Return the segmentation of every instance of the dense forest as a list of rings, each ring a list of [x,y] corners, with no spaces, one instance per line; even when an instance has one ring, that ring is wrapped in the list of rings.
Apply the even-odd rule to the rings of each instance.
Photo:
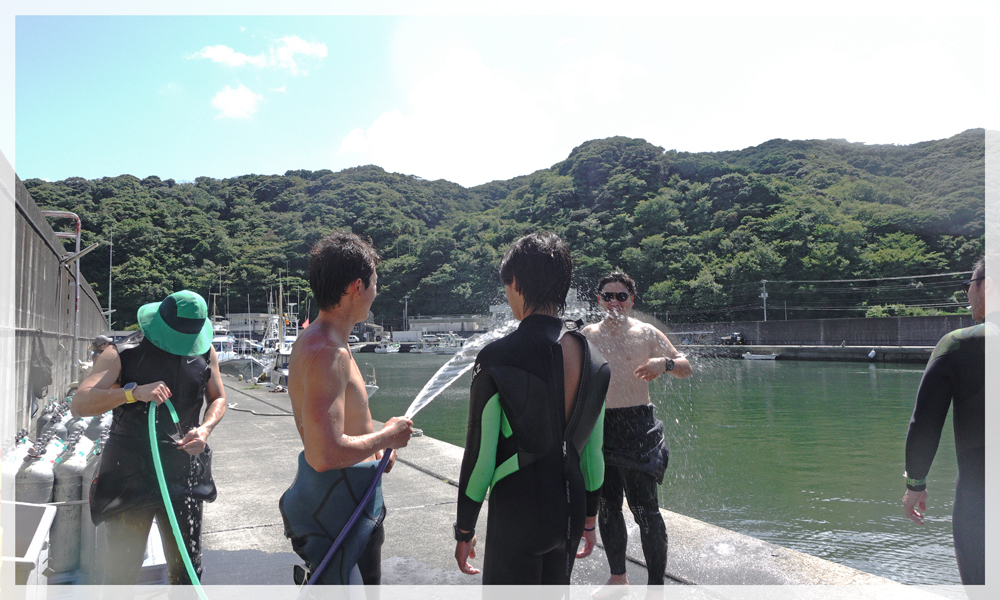
[[[670,322],[761,318],[761,281],[766,280],[769,310],[787,311],[788,318],[880,316],[962,311],[966,303],[958,282],[962,276],[926,277],[967,270],[984,248],[985,134],[980,128],[947,139],[904,146],[851,143],[841,140],[774,140],[736,152],[692,153],[661,149],[641,139],[618,137],[584,142],[561,162],[531,174],[470,188],[366,166],[339,171],[289,171],[281,175],[247,175],[226,179],[199,177],[193,183],[127,175],[90,180],[75,178],[54,182],[31,179],[23,182],[39,207],[74,211],[83,219],[83,245],[113,241],[115,329],[135,323],[136,308],[185,287],[209,297],[222,284],[220,311],[228,304],[233,312],[264,311],[280,276],[304,309],[308,302],[308,250],[317,239],[333,229],[348,229],[372,239],[382,257],[374,315],[388,327],[401,325],[404,296],[409,295],[409,314],[483,313],[503,297],[496,267],[505,248],[521,234],[544,228],[556,231],[573,248],[577,289],[590,294],[599,278],[614,267],[626,270],[639,282],[638,308],[668,314]],[[107,250],[98,249],[80,262],[84,275],[106,303],[109,262]]]

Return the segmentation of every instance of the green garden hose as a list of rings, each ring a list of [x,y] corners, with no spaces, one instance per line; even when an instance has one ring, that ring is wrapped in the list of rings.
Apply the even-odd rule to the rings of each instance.
[[[183,539],[173,508],[172,502],[168,492],[159,452],[156,433],[156,405],[152,404],[148,411],[148,422],[149,436],[153,462],[161,494],[172,531],[180,554],[192,584],[195,588],[201,600],[208,600],[195,571],[189,555],[188,549]],[[176,427],[179,421],[175,409],[168,398],[164,401],[170,413],[172,420]]]

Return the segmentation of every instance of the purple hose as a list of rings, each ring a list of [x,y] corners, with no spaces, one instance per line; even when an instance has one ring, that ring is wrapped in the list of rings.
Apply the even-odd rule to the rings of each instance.
[[[392,449],[387,449],[378,466],[372,481],[365,495],[345,525],[318,567],[311,575],[305,585],[306,589],[314,583],[314,581],[318,580],[339,547],[358,519],[361,512],[371,498],[378,483],[387,465],[393,451]]]

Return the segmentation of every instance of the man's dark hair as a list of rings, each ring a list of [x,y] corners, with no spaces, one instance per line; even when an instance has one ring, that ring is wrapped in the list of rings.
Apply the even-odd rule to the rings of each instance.
[[[973,266],[972,273],[971,277],[976,277],[978,273],[981,276],[985,277],[986,273],[986,257],[983,253]]]
[[[634,280],[624,272],[616,271],[603,276],[598,284],[597,289],[598,293],[602,292],[605,285],[612,282],[617,282],[623,284],[627,289],[630,295],[636,296],[636,286]]]
[[[379,261],[378,253],[369,242],[350,232],[339,231],[327,235],[315,244],[310,253],[310,286],[319,309],[323,310],[336,307],[352,282],[360,278],[368,288],[371,284],[371,278]]]
[[[567,294],[571,283],[572,271],[572,258],[569,250],[563,241],[553,232],[543,231],[527,235],[515,241],[505,253],[500,266],[500,277],[505,285],[510,285],[516,278],[518,289],[525,301],[525,309],[562,312],[565,307]]]

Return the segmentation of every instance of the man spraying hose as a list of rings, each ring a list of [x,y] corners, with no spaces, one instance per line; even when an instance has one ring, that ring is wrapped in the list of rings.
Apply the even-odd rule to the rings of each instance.
[[[180,418],[176,427],[164,408],[162,419],[157,419],[156,442],[177,521],[187,525],[181,529],[183,541],[198,578],[201,574],[200,533],[203,501],[214,501],[217,492],[211,477],[208,437],[225,413],[225,394],[218,367],[217,355],[211,345],[213,332],[203,297],[186,289],[168,296],[164,301],[141,306],[137,318],[142,332],[106,349],[96,360],[93,371],[81,384],[70,407],[75,416],[97,416],[112,409],[113,419],[98,475],[90,494],[92,522],[105,524],[108,542],[101,581],[105,584],[135,585],[142,564],[148,535],[154,516],[162,536],[170,584],[191,584],[168,519],[160,492],[153,463],[147,414],[169,398]]]
[[[380,484],[324,572],[314,573],[373,480],[383,449],[405,448],[413,431],[411,420],[394,416],[379,432],[374,431],[363,378],[352,356],[348,339],[355,324],[365,320],[376,295],[378,257],[373,247],[354,234],[337,232],[321,239],[312,250],[310,261],[310,287],[321,312],[296,341],[289,362],[289,395],[296,425],[304,446],[295,480],[279,501],[286,532],[295,551],[304,559],[313,583],[335,584],[362,583],[375,586],[381,582],[380,556],[384,535],[382,524],[385,514]],[[395,457],[391,458],[385,472],[390,471]]]

